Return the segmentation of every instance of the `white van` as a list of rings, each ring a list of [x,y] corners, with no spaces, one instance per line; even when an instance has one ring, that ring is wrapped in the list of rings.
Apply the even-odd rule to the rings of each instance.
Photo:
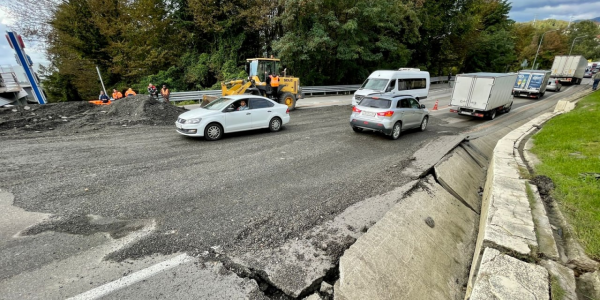
[[[430,86],[430,73],[422,70],[413,68],[402,68],[396,71],[394,70],[388,70],[376,71],[371,74],[362,85],[354,94],[352,101],[353,106],[357,105],[365,96],[374,93],[392,93],[398,95],[410,95],[419,100],[427,98]]]

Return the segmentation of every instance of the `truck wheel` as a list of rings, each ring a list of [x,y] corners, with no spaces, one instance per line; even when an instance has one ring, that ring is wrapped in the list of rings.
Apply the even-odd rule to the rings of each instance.
[[[292,93],[286,92],[281,95],[279,99],[279,103],[286,105],[287,105],[290,110],[294,110],[295,108],[296,103],[296,99],[294,95]]]
[[[494,109],[488,113],[488,119],[491,120],[495,119],[496,113],[496,109]]]
[[[582,79],[579,78],[577,79],[575,84],[577,85],[581,85],[580,84],[582,80]]]
[[[513,102],[511,102],[509,106],[504,109],[504,113],[509,113],[511,110]]]

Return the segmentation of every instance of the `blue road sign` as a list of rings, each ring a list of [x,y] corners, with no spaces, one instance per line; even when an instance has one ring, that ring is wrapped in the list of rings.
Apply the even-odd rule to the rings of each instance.
[[[7,31],[7,37],[12,47],[16,53],[18,63],[22,66],[25,71],[26,76],[31,85],[33,92],[34,96],[39,104],[46,104],[46,99],[43,92],[39,87],[39,83],[35,75],[31,65],[28,60],[28,57],[24,50],[24,46],[20,36],[19,36],[13,32]]]

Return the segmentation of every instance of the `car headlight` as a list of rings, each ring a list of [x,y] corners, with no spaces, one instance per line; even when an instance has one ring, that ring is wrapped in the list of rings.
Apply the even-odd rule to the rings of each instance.
[[[190,119],[185,122],[188,124],[198,124],[200,123],[202,119],[200,118],[192,118],[194,119]]]

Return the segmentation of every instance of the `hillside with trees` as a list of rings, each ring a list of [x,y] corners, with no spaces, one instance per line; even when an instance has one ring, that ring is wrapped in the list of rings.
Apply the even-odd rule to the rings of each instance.
[[[302,85],[354,84],[362,82],[373,70],[415,67],[427,70],[434,76],[478,71],[503,72],[519,70],[523,60],[533,61],[541,35],[546,32],[538,58],[540,68],[550,68],[554,55],[568,54],[573,39],[583,35],[588,37],[578,39],[573,49],[573,54],[581,54],[590,59],[600,58],[597,36],[600,32],[598,25],[590,21],[571,23],[549,20],[517,24],[507,16],[511,8],[507,0],[455,0],[425,1],[390,0],[378,1],[356,0],[270,0],[264,1],[146,0],[18,0],[7,3],[9,9],[27,14],[16,17],[29,20],[19,23],[15,30],[26,37],[44,42],[51,65],[45,71],[45,86],[51,101],[70,101],[94,99],[100,89],[95,66],[101,69],[107,89],[132,87],[144,93],[148,83],[169,85],[173,91],[200,90],[217,87],[220,81],[245,77],[244,64],[246,58],[274,56],[280,58],[290,74],[300,77]],[[33,6],[45,8],[32,11]]]

